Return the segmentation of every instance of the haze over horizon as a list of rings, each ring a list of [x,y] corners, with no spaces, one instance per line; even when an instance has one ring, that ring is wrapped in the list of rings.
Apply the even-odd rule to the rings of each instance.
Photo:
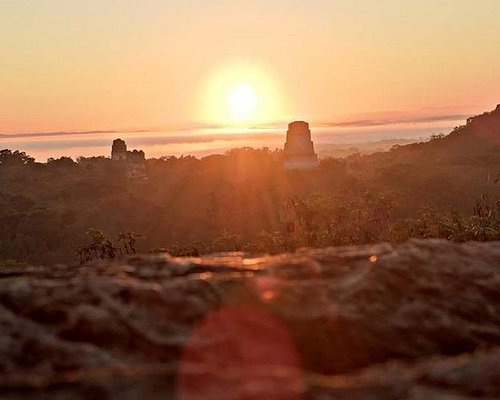
[[[500,23],[500,2],[494,0],[410,1],[367,0],[363,2],[317,0],[309,3],[297,0],[253,1],[218,0],[207,4],[198,0],[185,0],[181,2],[116,0],[76,2],[59,0],[33,1],[5,0],[0,3],[0,87],[0,133],[15,133],[146,129],[172,127],[183,128],[201,126],[253,126],[302,119],[318,124],[359,121],[418,120],[449,115],[472,115],[495,108],[500,90]]]

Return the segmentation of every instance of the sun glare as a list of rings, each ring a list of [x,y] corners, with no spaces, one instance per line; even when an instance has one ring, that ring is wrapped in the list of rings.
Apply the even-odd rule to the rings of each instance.
[[[203,93],[202,117],[205,122],[229,126],[237,125],[238,126],[272,122],[282,118],[281,113],[282,104],[276,81],[268,70],[259,66],[243,64],[231,64],[220,68],[207,80]]]
[[[255,117],[258,104],[258,97],[253,87],[246,83],[242,83],[235,86],[231,89],[227,98],[227,105],[231,118],[235,121],[248,121]]]

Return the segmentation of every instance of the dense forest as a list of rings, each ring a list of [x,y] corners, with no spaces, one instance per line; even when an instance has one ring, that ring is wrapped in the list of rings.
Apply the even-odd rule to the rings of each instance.
[[[345,158],[324,158],[314,171],[284,171],[282,152],[278,150],[242,148],[200,159],[193,157],[166,157],[146,160],[147,179],[131,179],[128,166],[105,157],[49,159],[46,163],[39,163],[22,151],[0,150],[0,263],[13,262],[44,264],[76,261],[79,254],[83,261],[96,257],[111,257],[137,251],[167,251],[176,255],[195,255],[207,252],[240,250],[255,253],[272,253],[306,246],[317,247],[403,240],[414,237],[436,237],[459,241],[500,239],[500,106],[494,111],[472,118],[446,136],[437,135],[428,142],[393,147],[390,151],[364,155],[355,154]]]

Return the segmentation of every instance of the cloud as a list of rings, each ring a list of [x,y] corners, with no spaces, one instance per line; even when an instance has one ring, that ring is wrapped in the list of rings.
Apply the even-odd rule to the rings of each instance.
[[[379,120],[373,119],[367,119],[339,122],[332,122],[321,124],[321,126],[334,127],[358,127],[381,126],[405,123],[425,123],[449,121],[465,120],[471,116],[470,114],[447,114],[443,115],[434,115],[409,118]]]

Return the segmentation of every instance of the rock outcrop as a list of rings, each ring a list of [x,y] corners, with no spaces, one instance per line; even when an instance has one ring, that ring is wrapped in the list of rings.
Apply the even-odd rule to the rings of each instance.
[[[225,254],[197,259],[175,259],[166,255],[142,256],[122,261],[84,266],[35,267],[28,269],[5,269],[0,271],[0,393],[4,399],[262,399],[463,399],[500,397],[500,242],[455,244],[444,241],[414,241],[394,246],[388,244],[300,251],[295,254],[249,259],[240,254]]]

